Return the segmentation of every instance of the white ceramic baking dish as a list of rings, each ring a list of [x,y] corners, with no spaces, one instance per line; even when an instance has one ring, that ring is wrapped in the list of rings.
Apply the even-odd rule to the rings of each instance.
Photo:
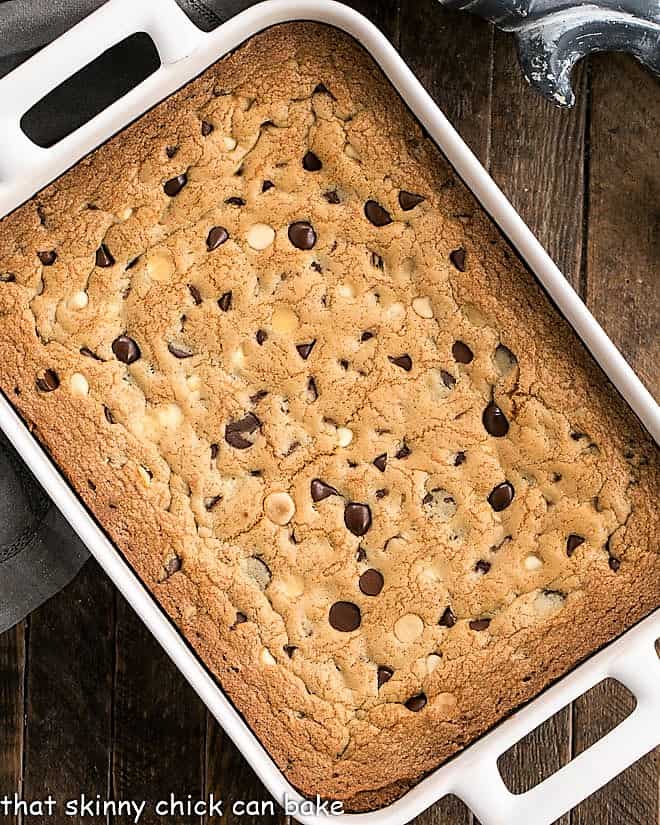
[[[112,0],[0,81],[0,216],[7,214],[105,140],[257,32],[280,22],[305,19],[332,24],[354,36],[373,56],[460,175],[517,249],[656,441],[660,440],[660,409],[530,231],[385,37],[361,15],[330,0],[269,0],[246,11],[208,35],[198,30],[171,0]],[[653,644],[660,635],[660,611],[655,612],[446,764],[441,766],[396,802],[376,812],[340,815],[338,825],[381,825],[405,823],[451,792],[464,800],[484,825],[548,825],[660,743],[660,663]],[[250,763],[276,800],[302,801],[190,648],[102,531],[8,403],[0,395],[0,425],[70,523]],[[19,121],[24,112],[58,84],[113,45],[135,32],[148,32],[158,48],[162,66],[148,79],[86,124],[48,150],[37,147],[21,131]],[[618,679],[637,697],[636,709],[623,723],[544,782],[520,796],[509,793],[495,764],[503,752],[568,703],[608,676]],[[328,824],[325,816],[297,814],[296,818],[305,825]]]

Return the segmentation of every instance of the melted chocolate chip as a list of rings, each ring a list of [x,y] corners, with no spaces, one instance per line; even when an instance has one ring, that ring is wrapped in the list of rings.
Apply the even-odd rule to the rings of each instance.
[[[459,466],[464,463],[466,459],[466,455],[464,451],[460,451],[456,453],[454,460],[454,466]]]
[[[364,213],[367,219],[375,226],[382,227],[392,223],[392,219],[390,213],[376,201],[372,200],[368,200],[365,204],[364,209]]]
[[[16,277],[14,273],[0,273],[0,283],[16,283]]]
[[[298,649],[296,646],[292,645],[285,645],[283,648],[285,652],[289,658],[292,658],[294,652]]]
[[[452,347],[452,354],[454,358],[458,363],[467,364],[471,363],[474,357],[472,350],[464,342],[460,341],[455,341]]]
[[[475,566],[475,572],[479,573],[484,574],[488,573],[491,568],[491,563],[487,561],[483,560],[479,560]]]
[[[574,554],[575,550],[585,542],[585,538],[579,535],[575,534],[570,534],[567,539],[566,546],[566,552],[568,557],[570,557]]]
[[[246,615],[242,612],[238,611],[235,618],[234,626],[242,624],[247,622],[248,620]]]
[[[190,349],[181,345],[174,343],[169,343],[168,348],[169,352],[175,357],[179,359],[185,359],[190,357],[194,354]]]
[[[270,180],[264,180],[263,182],[261,191],[264,193],[268,191],[273,188],[274,188],[275,184]]]
[[[175,156],[178,151],[179,146],[175,146],[171,145],[172,146],[167,146],[165,149],[165,153],[168,158],[171,159]]]
[[[108,423],[112,425],[112,424],[116,423],[116,421],[110,409],[106,406],[104,406],[104,415]]]
[[[303,221],[298,221],[289,225],[288,232],[288,237],[292,245],[298,249],[303,250],[309,250],[313,248],[317,239],[316,233],[310,223]]]
[[[494,487],[488,497],[488,502],[494,511],[499,512],[509,507],[513,500],[515,493],[513,485],[509,482],[505,481]]]
[[[141,352],[137,343],[131,338],[125,335],[121,335],[112,342],[112,350],[117,360],[128,365],[132,364],[141,357]]]
[[[43,266],[50,266],[55,263],[57,258],[57,254],[55,250],[50,250],[46,251],[40,251],[36,253]]]
[[[387,453],[383,453],[378,456],[373,460],[373,464],[379,471],[384,472],[386,468],[387,460]]]
[[[322,162],[315,153],[310,150],[304,156],[302,162],[303,167],[306,171],[311,172],[315,172],[319,171],[322,167]]]
[[[380,593],[384,585],[384,580],[383,576],[379,571],[372,568],[365,571],[359,578],[359,588],[363,594],[374,597]]]
[[[307,387],[308,391],[312,396],[314,401],[318,399],[318,391],[316,383],[314,377],[310,376],[308,380]]]
[[[105,244],[101,244],[101,246],[96,250],[95,261],[96,266],[103,268],[111,267],[116,261]]]
[[[81,355],[92,359],[98,361],[102,361],[102,359],[95,353],[87,347],[82,347],[80,350]]]
[[[328,497],[338,494],[337,490],[323,481],[317,478],[316,478],[311,481],[310,490],[311,497],[314,502],[318,502]]]
[[[403,354],[398,356],[388,356],[388,360],[393,364],[401,368],[407,372],[411,371],[412,367],[412,361],[411,357],[407,354]]]
[[[165,569],[168,576],[174,575],[176,573],[181,570],[182,562],[180,558],[176,555],[168,560],[165,566]]]
[[[426,706],[427,702],[427,698],[424,692],[416,695],[409,698],[405,703],[405,707],[410,711],[415,712],[419,712]]]
[[[361,620],[361,615],[358,606],[350,602],[341,601],[333,604],[330,609],[329,614],[329,623],[335,629],[341,632],[351,632],[355,630],[360,626]]]
[[[449,256],[451,262],[456,269],[462,272],[466,272],[466,250],[461,247],[457,249],[452,251]]]
[[[377,682],[378,688],[382,687],[386,683],[392,678],[394,671],[390,668],[386,666],[379,666],[377,672]]]
[[[201,294],[199,290],[196,286],[188,284],[188,288],[191,296],[193,300],[196,305],[200,305],[202,302],[202,298]]]
[[[268,336],[267,335],[266,331],[262,329],[259,329],[256,334],[256,338],[257,342],[260,346],[266,341]]]
[[[315,339],[309,343],[300,344],[296,345],[296,349],[298,353],[303,360],[307,360],[317,340]]]
[[[213,124],[205,120],[201,121],[201,132],[202,136],[206,137],[212,133],[214,129]]]
[[[478,619],[472,620],[469,623],[469,627],[471,630],[479,632],[485,630],[489,627],[491,620],[490,618],[482,618]]]
[[[245,435],[253,435],[260,429],[261,423],[257,416],[250,412],[245,415],[242,419],[228,423],[225,427],[225,439],[228,444],[236,449],[247,449],[253,446],[253,442],[245,437]]]
[[[380,500],[381,499],[387,496],[389,492],[387,489],[383,488],[382,489],[378,489],[375,494],[376,498]]]
[[[424,196],[404,190],[401,190],[398,196],[399,204],[402,210],[407,211],[411,210],[425,200]]]
[[[332,190],[324,193],[323,198],[329,203],[335,205],[341,203],[340,198],[336,190]]]
[[[210,454],[211,460],[215,460],[217,457],[219,453],[219,445],[216,443],[214,443],[210,445]]]
[[[226,242],[229,236],[226,228],[221,226],[213,226],[209,232],[206,241],[206,246],[208,251],[214,250]]]
[[[360,338],[361,342],[365,342],[373,338],[375,334],[369,331],[365,331],[361,334]]]
[[[448,606],[444,611],[438,623],[441,626],[449,628],[453,627],[456,623],[456,618],[451,609],[452,608]]]
[[[187,173],[182,173],[166,181],[163,187],[165,194],[171,197],[176,196],[183,188],[187,184]]]
[[[498,438],[506,436],[509,430],[509,424],[505,414],[495,403],[491,401],[484,410],[482,417],[482,422],[486,430],[490,435]]]
[[[221,310],[225,312],[229,311],[231,307],[232,303],[232,290],[224,293],[218,300],[218,304]]]
[[[346,504],[344,511],[344,522],[349,531],[354,535],[359,537],[365,535],[370,528],[372,523],[371,511],[367,504],[352,502]]]
[[[225,199],[225,204],[234,206],[241,207],[245,205],[245,201],[242,197],[238,196],[231,196]]]
[[[411,455],[412,451],[408,445],[404,442],[395,455],[396,459],[405,459]]]
[[[449,389],[453,389],[456,384],[456,378],[450,373],[444,370],[440,370],[441,379],[445,387]]]
[[[608,561],[609,566],[612,571],[617,572],[620,568],[621,563],[619,559],[613,556],[609,556]]]
[[[44,392],[51,392],[55,390],[60,386],[60,382],[58,374],[53,369],[48,369],[44,371],[43,375],[36,379],[36,385],[39,391]]]

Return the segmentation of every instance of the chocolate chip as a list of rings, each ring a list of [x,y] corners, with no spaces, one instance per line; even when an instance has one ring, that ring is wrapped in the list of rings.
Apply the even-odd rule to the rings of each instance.
[[[298,249],[303,250],[308,250],[313,248],[317,239],[316,233],[310,223],[303,221],[298,221],[289,225],[288,232],[289,239],[292,245]]]
[[[204,506],[207,511],[211,511],[222,499],[222,495],[217,495],[213,496],[204,499]]]
[[[314,401],[318,399],[318,391],[316,383],[314,377],[309,377],[307,385],[307,388],[312,397]]]
[[[329,621],[332,627],[341,632],[351,632],[355,630],[360,626],[361,620],[361,615],[358,606],[349,602],[341,601],[333,604],[330,609],[329,614]]]
[[[499,512],[507,508],[513,501],[515,493],[514,488],[510,482],[506,481],[494,487],[488,496],[488,502],[494,511]]]
[[[216,443],[212,443],[210,446],[210,454],[211,460],[215,460],[217,457],[219,453],[219,445]]]
[[[372,568],[365,571],[359,578],[359,587],[362,593],[369,596],[378,596],[384,585],[384,580],[383,576],[379,571]]]
[[[383,488],[384,489],[377,489],[375,495],[377,497],[375,498],[379,500],[387,496],[389,492],[387,489]]]
[[[225,426],[225,439],[228,444],[236,449],[246,449],[253,446],[253,442],[244,437],[244,435],[252,435],[260,429],[261,423],[257,416],[250,412],[248,413],[240,420],[231,422]]]
[[[390,213],[376,201],[372,200],[368,200],[365,204],[364,209],[364,213],[366,217],[374,226],[381,227],[392,223],[392,219]]]
[[[108,423],[112,425],[112,424],[116,423],[116,421],[111,411],[108,407],[104,405],[104,415]]]
[[[451,262],[456,269],[464,273],[466,269],[466,250],[461,247],[457,249],[452,251],[449,256]]]
[[[438,623],[441,626],[449,628],[453,627],[456,623],[456,618],[452,611],[449,605],[444,611]]]
[[[608,561],[609,566],[612,571],[617,572],[620,568],[621,563],[619,559],[613,556],[609,556]]]
[[[201,121],[201,132],[202,136],[206,137],[212,133],[214,129],[213,124],[205,120]]]
[[[310,150],[304,155],[302,163],[304,169],[309,172],[315,172],[319,171],[322,167],[322,162],[315,153]]]
[[[266,341],[268,336],[267,335],[266,331],[262,329],[259,329],[256,334],[256,338],[257,342],[260,346]]]
[[[202,298],[201,294],[199,290],[196,286],[188,284],[188,288],[191,296],[193,300],[196,305],[200,305],[202,302]]]
[[[238,196],[231,196],[224,200],[225,204],[234,206],[241,207],[245,205],[245,201],[242,197]]]
[[[422,196],[405,190],[401,190],[398,197],[400,208],[405,211],[410,211],[426,199]]]
[[[309,343],[300,344],[296,345],[296,349],[298,353],[303,360],[307,360],[317,340],[315,339]]]
[[[356,536],[363,536],[370,529],[372,522],[371,511],[367,504],[352,502],[346,504],[344,512],[344,523],[351,533]]]
[[[338,494],[337,490],[320,479],[316,478],[311,481],[310,488],[311,497],[314,502],[318,502],[328,497]]]
[[[494,437],[502,437],[506,436],[509,430],[509,424],[505,414],[495,403],[491,401],[484,410],[482,417],[482,422],[487,432]]]
[[[182,562],[180,558],[176,554],[168,560],[165,566],[165,569],[169,577],[177,572],[181,570]]]
[[[479,573],[484,574],[488,573],[491,568],[491,563],[487,561],[483,560],[479,560],[475,566],[475,572]]]
[[[121,335],[112,342],[112,350],[116,358],[121,362],[129,365],[138,360],[141,356],[141,352],[137,343],[131,338],[125,335]]]
[[[187,184],[187,173],[182,173],[166,181],[163,187],[165,193],[170,197],[176,196],[183,188]]]
[[[36,253],[43,266],[51,266],[55,262],[57,258],[57,254],[55,250],[50,250],[46,251],[40,251]]]
[[[419,712],[426,706],[427,702],[427,698],[424,692],[416,695],[409,698],[405,703],[405,707],[409,710],[413,712]]]
[[[268,191],[273,188],[274,188],[275,184],[270,180],[264,180],[262,184],[262,190],[261,188],[262,193],[264,193]]]
[[[232,302],[232,291],[224,292],[220,298],[219,297],[218,304],[222,311],[227,312],[231,308]]]
[[[569,534],[566,545],[566,552],[568,557],[570,557],[574,554],[575,550],[585,542],[585,538],[579,535],[575,534]]]
[[[489,627],[491,620],[490,618],[480,618],[482,619],[471,620],[469,623],[469,627],[471,630],[479,632],[485,630]]]
[[[0,273],[0,283],[16,283],[16,277],[14,273]]]
[[[363,547],[360,546],[357,551],[356,555],[356,559],[358,562],[362,562],[366,560],[367,558],[367,554]]]
[[[102,361],[102,359],[95,353],[85,346],[80,349],[80,354],[84,356],[92,359],[98,361]]]
[[[341,203],[340,198],[336,190],[332,190],[330,191],[326,191],[323,196],[326,201],[331,204],[336,204],[334,205]]]
[[[464,463],[466,459],[466,455],[464,451],[460,451],[456,453],[454,460],[454,466],[459,466]]]
[[[396,459],[404,459],[411,455],[412,451],[404,441],[404,442],[395,455]]]
[[[190,349],[181,345],[173,343],[169,343],[168,348],[169,352],[175,357],[179,359],[185,359],[190,357],[194,354]]]
[[[453,389],[456,384],[456,378],[450,373],[446,371],[441,369],[440,374],[442,381],[445,387],[449,389]]]
[[[467,364],[471,363],[474,357],[473,353],[469,346],[462,341],[459,340],[454,342],[452,349],[452,354],[454,358],[458,363]]]
[[[171,159],[175,156],[178,151],[179,146],[175,146],[171,145],[172,146],[167,146],[165,149],[166,156],[170,159]]]
[[[36,379],[36,385],[39,391],[44,392],[51,392],[57,389],[60,384],[59,376],[53,369],[46,369],[42,376]]]
[[[101,246],[96,250],[95,261],[96,266],[103,268],[111,267],[116,261],[105,244],[101,244]]]
[[[362,342],[366,342],[374,337],[374,333],[373,333],[369,331],[364,331],[361,335],[360,339]]]
[[[242,612],[238,611],[235,618],[234,626],[242,624],[247,622],[248,620],[246,615]]]
[[[384,270],[384,262],[382,257],[376,253],[372,251],[370,254],[370,262],[373,267],[380,270]]]
[[[214,226],[209,232],[206,241],[206,246],[208,251],[214,250],[226,242],[229,236],[226,228],[221,226]]]
[[[344,359],[340,359],[339,363],[343,370],[348,370],[349,366],[349,364],[348,360]]]
[[[256,404],[265,398],[269,394],[267,390],[261,389],[254,394],[250,396],[251,403]]]
[[[296,646],[292,645],[285,645],[283,648],[285,652],[289,658],[292,658],[294,652],[298,649]]]
[[[387,453],[383,453],[378,456],[373,460],[373,464],[379,471],[384,472],[386,468],[387,460]]]
[[[313,94],[328,94],[331,98],[335,99],[331,91],[326,87],[324,83],[320,82],[313,90]]]
[[[394,671],[390,668],[386,666],[379,666],[377,672],[377,682],[378,688],[382,687],[386,683],[392,678]]]
[[[388,356],[388,360],[393,364],[399,367],[408,372],[412,369],[412,361],[411,357],[407,354],[403,354],[398,356]]]

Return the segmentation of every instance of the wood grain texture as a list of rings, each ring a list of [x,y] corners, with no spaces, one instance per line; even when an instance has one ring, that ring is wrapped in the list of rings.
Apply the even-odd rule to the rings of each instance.
[[[141,820],[142,825],[162,824],[164,819],[155,815],[154,805],[174,794],[176,799],[186,800],[189,794],[195,799],[203,798],[203,764],[206,718],[205,708],[162,649],[123,598],[118,595],[117,603],[112,770],[112,793],[115,799],[147,800],[148,808]],[[201,817],[184,815],[165,818],[172,825],[201,823]],[[130,819],[118,818],[115,822],[128,825]]]
[[[29,623],[29,619],[0,636],[0,796],[11,795],[21,791],[23,779],[23,758],[25,699],[24,687],[26,655],[26,639]],[[2,821],[8,825],[18,825],[18,818],[13,816],[3,817]]]
[[[107,795],[111,720],[113,642],[113,589],[94,561],[89,560],[73,583],[31,615],[27,664],[27,720],[24,765],[24,792],[26,800],[42,799],[46,790],[60,801],[58,812],[48,820],[49,825],[71,825],[72,819],[64,815],[63,802],[82,793]]]

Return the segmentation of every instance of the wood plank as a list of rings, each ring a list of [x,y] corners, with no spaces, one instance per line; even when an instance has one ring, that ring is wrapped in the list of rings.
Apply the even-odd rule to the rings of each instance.
[[[31,615],[27,659],[27,721],[25,745],[24,795],[27,800],[42,799],[46,790],[60,803],[55,814],[48,819],[49,825],[70,825],[72,819],[64,815],[63,801],[78,797],[81,793],[106,795],[108,790],[108,753],[110,738],[113,647],[113,587],[94,561],[89,561],[70,585]]]
[[[114,799],[147,800],[147,808],[140,822],[144,825],[168,823],[190,825],[201,822],[201,816],[178,815],[162,817],[155,814],[154,805],[161,800],[169,800],[171,793],[176,799],[187,802],[189,793],[195,801],[204,797],[203,768],[206,711],[204,706],[154,638],[124,599],[117,593],[116,660],[114,683],[114,727],[112,753],[111,788]],[[130,817],[119,816],[112,821],[118,825],[130,825]]]
[[[399,22],[400,14],[400,4],[399,0],[382,0],[382,2],[374,2],[374,0],[348,0],[347,4],[370,19],[390,40],[396,46],[398,46],[400,30]]]
[[[25,696],[24,687],[26,653],[25,649],[28,619],[0,636],[0,796],[18,794],[22,793]],[[0,817],[8,825],[18,825],[19,819],[13,815]]]
[[[660,202],[660,150],[657,139],[660,129],[660,108],[657,104],[658,84],[636,61],[628,57],[609,55],[593,59],[590,143],[590,168],[587,270],[587,297],[589,306],[634,368],[657,396],[660,391],[660,377],[657,366],[660,361],[660,342],[657,334],[660,317],[660,232],[658,206]],[[646,757],[575,809],[572,825],[620,825],[647,825],[658,820],[658,755]],[[625,700],[619,689],[610,684],[601,687],[590,703],[579,700],[575,706],[574,730],[576,749],[585,748],[613,723]]]

